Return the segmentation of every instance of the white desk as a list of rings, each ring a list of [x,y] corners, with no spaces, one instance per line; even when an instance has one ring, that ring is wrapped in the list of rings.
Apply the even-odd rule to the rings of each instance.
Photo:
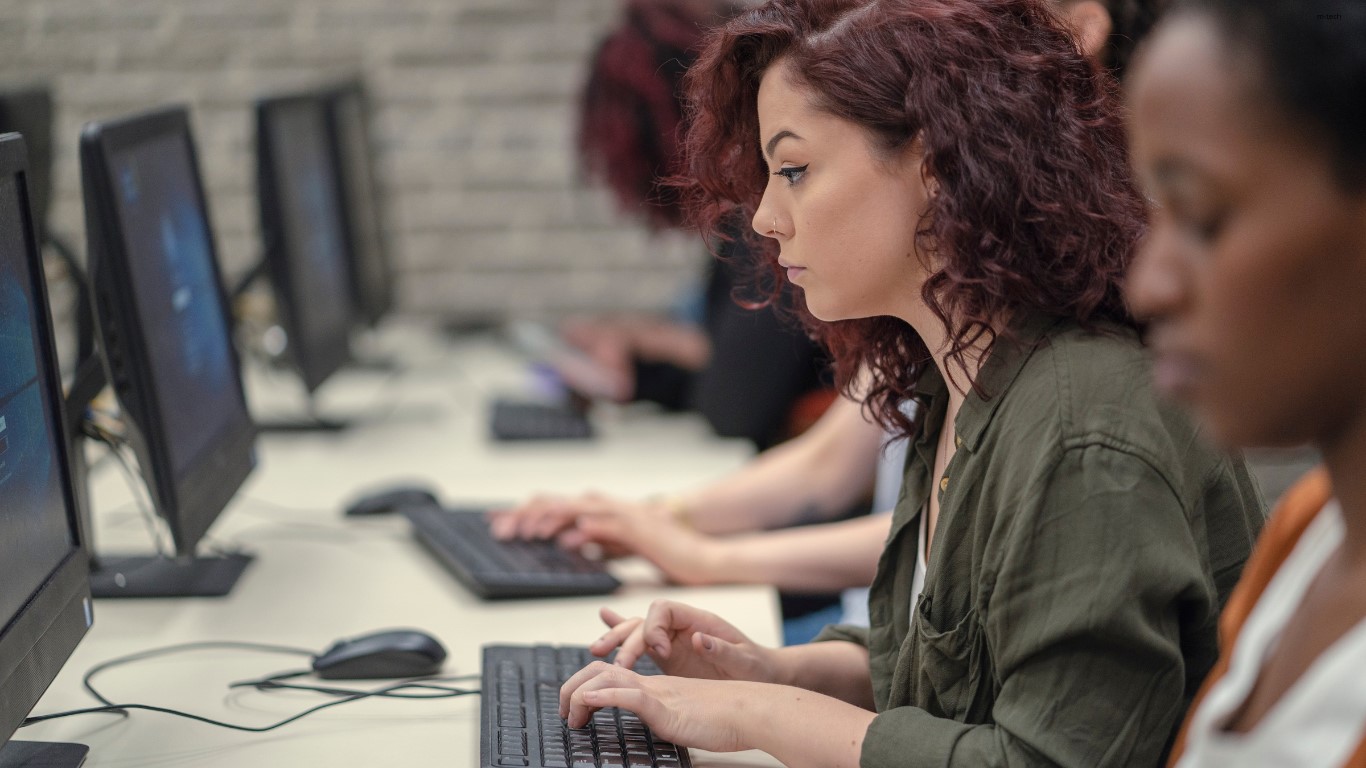
[[[398,477],[427,479],[452,499],[517,499],[536,489],[570,492],[595,487],[627,495],[684,487],[721,475],[749,455],[744,444],[711,438],[694,419],[627,411],[605,414],[600,439],[590,445],[496,447],[486,442],[479,392],[514,371],[492,345],[470,344],[455,353],[424,352],[400,379],[349,374],[322,395],[333,411],[367,401],[391,409],[391,419],[366,422],[341,435],[274,435],[261,439],[260,467],[210,534],[215,541],[242,545],[259,556],[227,599],[98,601],[95,625],[34,712],[38,714],[93,705],[79,679],[94,664],[120,655],[170,644],[206,640],[241,640],[322,649],[337,638],[389,627],[419,627],[441,639],[449,651],[446,674],[479,673],[480,647],[488,642],[586,644],[604,631],[595,614],[600,605],[639,615],[658,596],[693,602],[730,618],[759,643],[780,643],[775,594],[771,589],[750,587],[679,589],[636,578],[611,597],[486,603],[473,598],[412,538],[403,519],[342,519],[339,503],[365,487],[392,482]],[[22,729],[17,739],[84,742],[93,748],[87,766],[478,765],[479,698],[424,701],[371,700],[346,704],[266,734],[237,733],[155,713],[77,716]],[[116,701],[156,704],[242,724],[267,725],[325,700],[307,693],[228,692],[227,683],[307,666],[307,658],[233,651],[201,651],[130,664],[98,677],[96,687]],[[97,545],[104,551],[150,548],[122,479],[107,462],[94,477]],[[693,752],[696,766],[771,765],[774,761],[758,752],[724,756]],[[274,404],[289,402],[288,389],[264,394]]]

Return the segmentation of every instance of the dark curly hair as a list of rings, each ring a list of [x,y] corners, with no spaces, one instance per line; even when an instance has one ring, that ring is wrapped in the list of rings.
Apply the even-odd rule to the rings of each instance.
[[[590,176],[606,182],[623,210],[640,216],[654,230],[682,227],[684,212],[675,188],[661,182],[682,170],[681,131],[683,116],[680,87],[684,73],[694,59],[704,31],[704,21],[679,4],[655,0],[630,0],[622,23],[600,43],[591,63],[580,106],[577,145],[583,166]]]
[[[781,58],[818,108],[863,127],[875,152],[893,154],[918,138],[924,149],[923,168],[938,186],[916,240],[920,253],[934,256],[938,266],[925,283],[921,297],[947,328],[951,357],[966,368],[965,351],[984,338],[990,346],[1013,337],[1008,327],[994,334],[1014,317],[1037,313],[1071,320],[1093,330],[1103,322],[1134,324],[1122,300],[1121,281],[1146,222],[1146,205],[1131,177],[1116,81],[1086,61],[1045,0],[771,0],[712,32],[685,81],[690,113],[687,178],[679,180],[695,223],[709,238],[754,215],[768,178],[760,148],[756,95],[763,73]],[[911,434],[917,425],[898,409],[933,362],[924,341],[900,319],[883,317],[822,323],[802,311],[807,327],[834,354],[837,385],[850,395],[858,368],[865,366],[874,374],[864,403],[881,425],[900,434]],[[746,234],[761,259],[755,279],[773,296],[781,282],[772,240]]]
[[[1304,2],[1285,2],[1281,0],[1183,0],[1172,16],[1203,15],[1210,19],[1218,36],[1251,66],[1241,67],[1272,106],[1290,116],[1296,125],[1326,150],[1341,188],[1352,193],[1366,192],[1366,4],[1357,0],[1311,0]]]

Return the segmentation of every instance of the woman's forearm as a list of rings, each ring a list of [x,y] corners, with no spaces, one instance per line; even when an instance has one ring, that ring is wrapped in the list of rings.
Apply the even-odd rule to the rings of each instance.
[[[755,688],[744,697],[746,704],[736,712],[745,745],[768,753],[790,768],[855,768],[859,767],[863,738],[877,713],[828,696],[799,688],[752,683]]]
[[[679,497],[690,524],[702,532],[718,534],[763,530],[831,519],[869,492],[876,469],[877,454],[882,442],[881,428],[864,420],[860,404],[840,397],[808,432],[764,453],[742,469],[710,485]]]
[[[783,591],[819,593],[870,585],[890,526],[890,515],[879,515],[832,523],[712,540],[705,545],[711,549],[707,571],[711,583],[743,583],[770,584]]]
[[[773,683],[797,687],[839,700],[860,709],[872,710],[875,706],[873,696],[867,648],[855,643],[843,641],[830,641],[771,649],[774,673]]]

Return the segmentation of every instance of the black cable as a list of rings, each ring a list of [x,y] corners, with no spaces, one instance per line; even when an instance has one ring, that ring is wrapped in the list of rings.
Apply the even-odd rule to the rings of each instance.
[[[257,733],[271,731],[325,709],[367,698],[384,697],[417,699],[426,698],[443,698],[479,694],[480,690],[469,690],[430,685],[429,682],[453,681],[473,678],[478,676],[459,676],[447,678],[423,678],[403,681],[371,690],[328,689],[320,686],[315,691],[343,697],[310,708],[283,720],[266,726],[245,726],[154,705],[134,704],[115,704],[96,690],[91,682],[94,676],[112,667],[169,654],[195,650],[226,648],[311,656],[315,653],[306,649],[268,644],[228,641],[209,641],[181,644],[153,649],[105,661],[88,670],[82,679],[83,687],[104,706],[86,708],[28,717],[19,726],[24,727],[49,720],[83,714],[115,713],[127,716],[128,710],[141,710],[162,713],[228,729]],[[419,695],[394,693],[412,687],[440,689],[442,693]],[[291,672],[254,682],[265,683],[304,675],[308,672]],[[278,684],[259,688],[263,690],[271,687],[309,689],[315,687]],[[236,688],[251,683],[230,685]]]
[[[438,683],[480,679],[481,675],[448,676],[415,678],[407,679],[402,687],[426,690],[432,693],[397,693],[397,689],[380,694],[368,691],[331,686],[310,685],[282,682],[287,680],[308,675],[310,671],[298,671],[274,675],[262,679],[230,683],[229,688],[251,687],[261,691],[276,690],[299,690],[334,696],[352,696],[360,694],[368,694],[387,698],[410,699],[440,699],[480,693],[479,689],[466,689],[436,684]]]
[[[219,649],[249,650],[254,651],[295,655],[314,656],[315,652],[311,650],[288,646],[247,642],[227,641],[207,641],[180,644],[152,649],[108,660],[89,669],[82,678],[83,687],[98,701],[107,707],[116,706],[93,687],[93,678],[105,670],[118,666],[161,656],[197,650]]]

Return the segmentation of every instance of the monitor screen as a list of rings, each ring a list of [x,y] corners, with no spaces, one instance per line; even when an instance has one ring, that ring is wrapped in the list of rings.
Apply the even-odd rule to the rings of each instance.
[[[4,744],[45,690],[91,624],[89,560],[83,546],[72,469],[68,462],[67,439],[44,274],[24,181],[25,153],[23,140],[12,134],[0,138],[0,745]]]
[[[334,141],[338,155],[338,167],[341,173],[345,218],[348,225],[350,261],[353,292],[359,322],[374,325],[392,308],[393,278],[382,238],[382,220],[375,176],[367,114],[362,87],[358,82],[337,88],[329,102]]]
[[[0,584],[0,620],[15,615],[75,545],[65,512],[65,493],[59,456],[59,441],[64,440],[49,382],[43,379],[52,373],[43,369],[40,341],[41,318],[36,308],[20,214],[18,187],[15,176],[0,177],[0,414],[0,569]]]
[[[145,331],[146,349],[175,474],[183,476],[224,433],[248,418],[235,369],[230,330],[220,295],[207,220],[200,209],[189,147],[183,135],[162,134],[111,153],[111,172],[127,252],[138,261],[131,273],[138,318]]]
[[[263,160],[262,183],[270,188],[261,192],[262,226],[271,273],[282,308],[290,345],[307,387],[312,391],[348,359],[352,312],[346,258],[346,238],[340,207],[341,200],[327,126],[326,105],[321,97],[292,97],[261,102],[259,145]]]
[[[102,349],[140,467],[159,512],[167,521],[180,554],[189,555],[255,465],[255,426],[247,410],[211,228],[186,110],[173,108],[86,126],[81,139],[82,176],[91,282],[98,311]]]

